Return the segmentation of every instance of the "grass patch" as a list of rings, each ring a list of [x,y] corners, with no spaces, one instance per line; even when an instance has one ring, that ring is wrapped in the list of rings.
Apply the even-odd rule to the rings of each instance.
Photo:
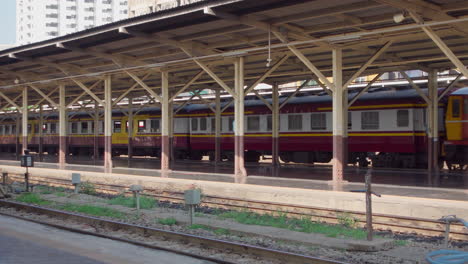
[[[189,226],[188,225],[188,229],[201,229],[210,231],[213,229],[210,227],[205,225],[199,224],[193,224]]]
[[[109,204],[115,205],[119,205],[127,207],[134,208],[136,207],[136,202],[134,197],[118,196],[108,201]],[[157,203],[157,202],[154,198],[145,196],[140,196],[140,208],[143,209],[150,209],[155,207]]]
[[[220,235],[229,235],[230,233],[231,232],[227,229],[223,228],[217,228],[219,229],[215,229],[214,232],[215,234]]]
[[[80,183],[80,193],[82,193],[90,195],[95,195],[97,193],[95,188],[94,184],[88,181],[87,181]]]
[[[299,219],[289,218],[281,214],[276,216],[267,214],[262,215],[260,214],[249,212],[244,212],[231,211],[219,214],[219,217],[223,219],[232,219],[237,222],[244,224],[253,225],[268,226],[302,232],[309,233],[318,233],[323,234],[329,237],[341,237],[359,239],[366,239],[366,233],[364,230],[352,228],[340,225],[332,225],[315,222],[306,218]]]
[[[408,245],[408,241],[404,240],[395,240],[394,242],[395,246],[404,246]]]
[[[99,206],[83,205],[70,204],[67,204],[59,206],[58,205],[57,209],[74,212],[77,212],[95,216],[102,216],[121,219],[125,217],[125,214],[114,209]]]
[[[171,217],[170,218],[166,218],[158,219],[158,223],[162,224],[163,225],[170,225],[168,226],[176,225],[177,223],[176,219]]]
[[[65,197],[66,195],[66,193],[64,192],[58,192],[54,193],[55,196],[60,197]]]
[[[32,204],[41,205],[48,205],[52,203],[52,202],[42,199],[39,194],[33,193],[24,193],[20,195],[15,199],[15,200],[20,202]]]

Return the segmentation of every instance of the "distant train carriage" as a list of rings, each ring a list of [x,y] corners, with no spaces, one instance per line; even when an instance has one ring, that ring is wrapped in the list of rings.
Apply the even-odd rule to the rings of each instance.
[[[416,91],[410,89],[391,91],[372,91],[364,95],[350,107],[348,115],[348,162],[366,166],[371,160],[373,167],[395,167],[414,168],[427,166],[426,105]],[[303,163],[328,162],[332,159],[332,134],[331,99],[329,95],[296,97],[290,100],[280,111],[280,137],[279,141],[280,157],[282,161]],[[207,155],[214,160],[214,151],[215,121],[213,112],[206,106],[193,104],[187,106],[175,116],[172,147],[175,158],[199,160]],[[468,148],[468,88],[463,88],[443,98],[439,105],[439,132],[441,145],[440,152],[440,161],[446,160],[450,167],[457,165],[466,169]],[[271,112],[261,100],[249,99],[245,101],[245,157],[247,161],[256,162],[263,155],[271,154],[272,142],[271,134],[272,122]],[[99,120],[95,137],[95,121],[86,113],[71,113],[72,117],[68,121],[68,150],[71,155],[93,155],[95,145],[102,156],[104,146],[103,121]],[[160,156],[161,140],[160,108],[146,108],[134,116],[132,136],[133,156]],[[28,147],[34,151],[39,151],[39,128],[43,131],[42,143],[44,152],[54,155],[58,153],[58,137],[59,127],[57,113],[47,115],[41,129],[37,117],[32,115],[28,125]],[[114,110],[112,120],[112,152],[113,156],[127,154],[129,142],[128,117],[120,110]],[[221,157],[226,160],[234,160],[234,124],[233,108],[229,107],[222,113],[221,126]],[[14,152],[22,137],[15,132],[22,130],[13,119],[5,119],[0,125],[0,150],[4,152]],[[350,97],[354,96],[355,92],[350,92]],[[281,98],[280,103],[287,99]]]

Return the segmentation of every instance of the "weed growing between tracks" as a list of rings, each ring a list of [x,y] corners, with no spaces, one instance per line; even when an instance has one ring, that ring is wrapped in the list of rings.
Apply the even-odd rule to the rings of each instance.
[[[109,200],[108,203],[112,205],[121,205],[126,207],[135,208],[136,206],[136,202],[134,197],[127,197],[122,195],[116,197]],[[141,196],[140,199],[140,208],[143,209],[149,209],[153,208],[157,206],[157,202],[154,198],[145,196]]]
[[[39,194],[33,193],[23,193],[17,197],[16,198],[15,200],[20,202],[38,205],[51,205],[52,203],[52,202],[42,199]]]
[[[159,224],[171,226],[173,225],[177,225],[178,224],[176,219],[171,217],[172,218],[166,218],[158,219],[157,221]]]
[[[113,218],[122,219],[126,218],[126,214],[123,213],[117,210],[112,209],[105,207],[97,206],[72,204],[70,203],[71,204],[59,205],[61,206],[56,206],[57,209],[66,211],[82,213],[95,216],[105,217],[109,217]]]
[[[308,218],[294,219],[296,218],[289,218],[283,214],[274,215],[266,214],[260,214],[244,211],[228,211],[230,212],[225,212],[218,215],[221,219],[232,219],[238,223],[252,225],[269,226],[279,228],[308,233],[318,233],[323,234],[329,237],[339,238],[340,237],[358,239],[362,240],[366,238],[366,232],[363,230],[350,227],[343,225],[332,225],[315,222]]]

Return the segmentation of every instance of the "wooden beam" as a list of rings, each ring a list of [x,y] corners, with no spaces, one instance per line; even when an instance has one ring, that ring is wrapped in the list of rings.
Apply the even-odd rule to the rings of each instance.
[[[461,78],[462,76],[463,78],[463,74],[459,74],[442,92],[442,93],[439,95],[438,100],[441,100],[445,95],[447,93],[451,90],[452,90],[455,85]]]
[[[279,109],[280,109],[286,105],[289,100],[296,96],[296,95],[301,89],[305,87],[310,80],[305,80],[289,97],[284,101],[283,102],[279,107]]]
[[[104,102],[97,96],[86,86],[80,81],[77,80],[72,78],[71,80],[81,88],[96,101],[100,104],[103,105],[104,105]]]
[[[50,97],[43,93],[40,89],[33,85],[28,85],[41,96],[45,99],[54,107],[58,107],[58,104],[51,99]]]
[[[119,102],[127,95],[137,87],[140,85],[137,81],[134,85],[133,85],[122,94],[115,100],[114,100],[112,105],[114,106]],[[151,76],[151,73],[148,73],[142,77],[141,80],[144,81]]]
[[[380,73],[372,79],[358,94],[356,94],[348,104],[348,108],[352,106],[351,105],[355,103],[355,101],[359,99],[359,97],[365,93],[371,87],[373,83],[379,79],[383,73]]]
[[[424,100],[429,106],[431,104],[431,100],[429,98],[419,86],[415,84],[411,78],[405,73],[407,72],[401,71],[400,72],[402,75],[410,84]]]
[[[88,94],[85,90],[84,92],[83,92],[78,96],[74,98],[71,102],[67,104],[66,108],[68,108],[72,106],[74,104],[85,95]],[[96,82],[88,88],[90,91],[102,82],[102,80],[99,80]]]
[[[178,95],[182,93],[188,88],[205,73],[204,72],[203,70],[199,72],[193,77],[180,89],[169,99],[169,102],[172,102]]]

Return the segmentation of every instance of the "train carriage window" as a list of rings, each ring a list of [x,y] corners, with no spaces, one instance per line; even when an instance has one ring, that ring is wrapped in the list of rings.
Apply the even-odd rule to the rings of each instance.
[[[322,130],[326,129],[326,114],[324,113],[314,113],[312,114],[311,115],[311,130]]]
[[[467,115],[468,115],[468,98],[465,98],[464,101],[464,114]]]
[[[407,110],[397,110],[397,127],[408,127],[409,125],[409,111]]]
[[[76,122],[72,123],[71,124],[71,133],[73,134],[77,134],[78,132],[78,123],[74,123]]]
[[[228,120],[228,125],[229,123],[228,130],[229,132],[233,132],[234,130],[234,117],[229,117]]]
[[[271,131],[272,129],[272,116],[270,115],[268,116],[267,117],[267,131]]]
[[[191,125],[192,131],[197,131],[198,129],[198,118],[192,118],[191,121]]]
[[[17,134],[17,132],[16,125],[12,125],[11,128],[11,134]]]
[[[10,135],[11,133],[11,126],[10,125],[6,125],[5,128],[5,135]]]
[[[113,121],[113,133],[121,133],[121,121]]]
[[[379,129],[379,112],[361,112],[361,128],[364,129]]]
[[[160,132],[160,120],[158,119],[151,119],[150,124],[151,122],[151,132],[155,133]]]
[[[452,117],[457,118],[461,117],[460,116],[460,100],[458,99],[453,99],[452,102]]]
[[[260,117],[258,116],[248,116],[247,119],[247,131],[258,131],[260,128]]]
[[[352,112],[349,111],[348,113],[348,117],[347,121],[348,125],[348,130],[351,130],[352,128]]]
[[[86,134],[89,133],[88,122],[81,122],[81,132],[82,134]]]
[[[50,130],[50,134],[56,134],[57,132],[57,124],[53,123],[51,123],[49,124]]]
[[[4,126],[2,125],[0,125],[0,135],[4,135]]]
[[[147,126],[146,121],[147,120],[138,120],[138,133],[145,133],[146,131]]]
[[[89,132],[90,134],[94,134],[94,124],[95,126],[94,121],[93,121],[91,122],[90,123],[90,127]]]
[[[216,124],[216,120],[215,118],[211,118],[211,131],[214,132],[215,132]],[[221,121],[220,124],[220,131],[222,131],[223,127],[222,123],[222,119],[219,121]]]
[[[39,133],[39,126],[40,125],[36,124],[34,126],[34,133]]]
[[[298,114],[296,115],[289,115],[288,118],[288,130],[301,130],[302,128],[302,115]]]
[[[200,119],[200,130],[202,131],[206,131],[207,129],[207,118],[203,117],[201,118]]]
[[[27,133],[30,134],[32,133],[32,126],[33,125],[29,124],[27,126]]]

